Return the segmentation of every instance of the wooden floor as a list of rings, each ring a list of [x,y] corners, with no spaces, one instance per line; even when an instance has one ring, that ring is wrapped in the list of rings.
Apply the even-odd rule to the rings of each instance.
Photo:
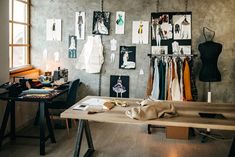
[[[94,146],[96,150],[94,157],[226,157],[228,154],[231,142],[231,140],[223,141],[214,140],[210,140],[206,143],[201,144],[199,136],[194,137],[190,140],[180,140],[166,139],[164,129],[159,128],[153,129],[153,133],[151,135],[147,135],[146,126],[142,126],[118,124],[101,123],[95,122],[90,122],[91,131],[93,136],[93,140]],[[51,144],[49,140],[46,145],[46,157],[70,157],[73,155],[74,145],[76,134],[76,128],[71,128],[69,137],[67,134],[66,129],[55,129],[55,134],[57,142],[56,144]],[[17,138],[16,141],[4,144],[0,152],[0,157],[35,157],[39,156],[39,141],[34,139]],[[25,134],[38,134],[38,128],[34,127],[30,127],[21,131]],[[228,132],[214,131],[211,133],[221,134],[227,137],[235,136],[233,132]],[[83,145],[82,152],[84,152],[86,147],[86,140],[84,140]]]

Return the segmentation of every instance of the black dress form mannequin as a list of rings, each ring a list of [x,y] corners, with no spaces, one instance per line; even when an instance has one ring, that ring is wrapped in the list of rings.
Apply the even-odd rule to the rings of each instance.
[[[204,27],[203,30],[203,34],[206,40],[206,42],[199,44],[198,48],[200,52],[201,56],[202,63],[202,67],[199,74],[199,80],[205,82],[214,82],[221,81],[221,75],[218,69],[217,64],[218,58],[222,50],[222,44],[214,42],[213,41],[213,37],[214,39],[215,32],[211,30],[208,28]],[[206,29],[210,31],[213,33],[211,39],[207,39],[206,34]]]

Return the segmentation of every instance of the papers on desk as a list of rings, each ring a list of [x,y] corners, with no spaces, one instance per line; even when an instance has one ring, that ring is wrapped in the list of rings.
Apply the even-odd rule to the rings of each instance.
[[[29,90],[25,90],[21,93],[24,94],[48,94],[52,91],[54,90],[52,89],[27,89]]]
[[[104,109],[103,104],[109,100],[104,99],[92,98],[89,99],[81,103],[77,103],[73,109],[76,110],[91,111],[99,111]]]

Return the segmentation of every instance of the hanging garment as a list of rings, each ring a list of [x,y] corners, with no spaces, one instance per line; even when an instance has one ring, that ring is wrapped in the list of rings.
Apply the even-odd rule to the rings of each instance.
[[[184,92],[183,85],[184,87],[183,82],[183,63],[181,59],[181,58],[178,57],[177,60],[177,70],[179,82],[180,90],[180,100],[183,101],[184,96]]]
[[[146,97],[149,97],[151,94],[153,86],[153,70],[154,72],[153,67],[153,61],[151,58],[150,63],[149,70],[149,74],[147,84],[146,93]]]
[[[190,74],[191,86],[191,91],[193,99],[193,101],[196,101],[198,98],[198,94],[196,86],[195,77],[196,79],[195,74],[193,68],[193,64],[194,62],[192,58],[191,58],[188,63],[189,63],[190,70]]]
[[[187,59],[185,59],[184,62],[184,90],[185,94],[184,92],[185,100],[188,101],[192,101],[191,85],[190,76],[190,70]]]
[[[153,88],[151,94],[151,99],[153,99],[158,100],[159,96],[159,74],[158,63],[158,59],[156,58],[154,62],[154,73]]]
[[[171,59],[168,64],[168,70],[167,74],[168,72],[167,77],[167,86],[168,84],[167,91],[167,100],[172,100],[171,88],[172,86],[172,72],[173,66],[172,59]]]
[[[164,95],[164,100],[167,100],[167,91],[168,87],[167,89],[168,85],[167,83],[168,83],[167,79],[168,81],[167,76],[168,78],[168,58],[165,58],[164,63],[165,61],[165,88],[164,92],[165,90]]]
[[[173,62],[174,68],[172,69],[173,73],[172,88],[172,100],[176,101],[180,101],[181,100],[180,97],[180,89],[178,77],[177,70],[176,58],[175,60],[174,58]]]
[[[159,87],[160,89],[159,100],[164,100],[165,94],[165,66],[166,66],[163,60],[161,60],[159,64],[159,81],[160,85],[159,83],[160,86]]]
[[[101,69],[102,65],[104,61],[103,52],[103,47],[100,36],[96,35],[97,36],[89,36],[87,37],[87,41],[84,46],[80,55],[78,59],[78,62],[76,66],[77,69],[84,70],[88,73],[99,73]]]

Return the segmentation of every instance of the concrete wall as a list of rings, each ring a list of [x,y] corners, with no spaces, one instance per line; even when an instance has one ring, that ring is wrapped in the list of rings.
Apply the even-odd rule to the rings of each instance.
[[[9,25],[8,20],[9,22],[8,13],[8,6],[9,1],[7,0],[1,0],[0,3],[0,36],[1,34],[0,41],[0,69],[1,67],[0,74],[0,84],[7,82],[9,79],[9,57],[8,53],[9,49],[8,45],[9,39],[9,35],[8,31],[9,29]]]
[[[99,78],[99,74],[88,74],[75,68],[78,59],[70,59],[67,57],[68,45],[68,35],[74,35],[75,15],[76,11],[86,11],[86,35],[91,35],[92,29],[92,25],[93,11],[100,10],[100,1],[96,0],[56,0],[52,2],[49,0],[44,1],[32,0],[32,53],[31,57],[33,65],[42,69],[46,69],[46,64],[49,65],[49,70],[54,70],[58,66],[69,69],[69,80],[79,77],[88,86],[83,90],[83,94],[97,95]],[[212,101],[217,102],[235,102],[235,70],[235,37],[234,39],[235,29],[234,25],[235,19],[235,0],[199,0],[197,1],[189,1],[188,7],[188,11],[192,11],[192,48],[194,54],[199,54],[198,49],[198,44],[205,41],[202,35],[202,28],[205,26],[210,28],[216,32],[214,40],[223,44],[223,51],[220,56],[218,64],[222,77],[222,82],[212,83]],[[116,56],[115,63],[111,65],[109,57],[111,53],[109,41],[114,37],[118,42],[118,46],[123,45],[132,45],[131,41],[132,35],[132,21],[137,20],[150,20],[150,13],[156,11],[156,1],[154,0],[104,0],[104,11],[108,11],[112,13],[111,18],[111,34],[103,37],[105,61],[102,72],[102,95],[109,95],[109,83],[110,75],[117,74],[126,75],[130,75],[130,97],[138,97],[143,98],[145,94],[149,60],[146,54],[150,52],[150,44],[146,45],[136,45],[137,51],[136,70],[121,70],[118,68],[119,60],[119,50],[115,52]],[[55,18],[62,19],[62,41],[46,41],[46,19]],[[159,11],[163,12],[180,11],[184,11],[185,7],[185,0],[160,0],[160,4]],[[125,35],[115,35],[115,12],[120,10],[126,12]],[[195,61],[195,70],[197,78],[197,84],[200,101],[205,101],[207,93],[207,83],[198,81],[198,75],[201,65],[200,56]],[[53,61],[53,55],[57,50],[60,54],[61,58],[59,63]],[[78,54],[80,53],[85,41],[82,40],[78,42]],[[47,59],[43,58],[42,53],[46,48],[49,55]],[[144,68],[145,75],[139,75],[139,69]]]
[[[8,31],[9,25],[8,20],[9,22],[8,13],[8,6],[9,1],[7,0],[1,0],[0,3],[0,37],[0,70],[0,84],[7,82],[9,79],[9,61],[8,57],[9,57],[8,53],[9,49],[8,45],[9,37]],[[2,116],[4,112],[5,108],[5,102],[0,100],[0,124],[1,124],[3,116]]]

